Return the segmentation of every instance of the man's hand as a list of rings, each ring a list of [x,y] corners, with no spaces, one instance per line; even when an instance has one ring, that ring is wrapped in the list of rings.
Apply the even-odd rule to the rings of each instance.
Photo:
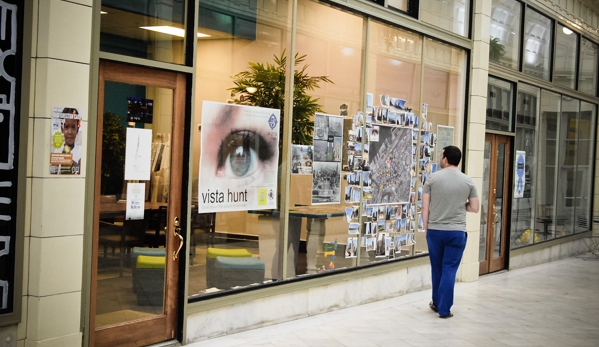
[[[469,199],[469,200],[466,204],[466,211],[469,212],[478,213],[480,208],[480,202],[478,197],[473,197]]]

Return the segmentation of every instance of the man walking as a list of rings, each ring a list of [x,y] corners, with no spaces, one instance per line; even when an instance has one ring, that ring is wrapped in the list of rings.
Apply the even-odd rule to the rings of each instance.
[[[478,213],[480,205],[475,186],[471,178],[462,173],[458,168],[461,158],[461,150],[454,146],[448,146],[443,149],[440,161],[441,170],[429,175],[423,188],[422,203],[421,211],[427,240],[431,265],[432,285],[432,301],[429,305],[432,310],[438,313],[440,318],[449,318],[453,316],[450,310],[453,304],[454,290],[456,275],[466,244],[467,237],[466,228],[466,212]]]

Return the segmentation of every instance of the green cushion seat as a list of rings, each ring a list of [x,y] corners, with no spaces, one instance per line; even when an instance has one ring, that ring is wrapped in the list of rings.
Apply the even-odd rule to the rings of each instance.
[[[209,247],[207,251],[207,258],[209,258],[214,259],[219,256],[224,257],[232,257],[236,258],[251,257],[252,255],[248,250],[244,249],[229,249],[213,248]]]
[[[136,268],[141,269],[165,269],[166,257],[149,256],[139,255],[137,258]]]

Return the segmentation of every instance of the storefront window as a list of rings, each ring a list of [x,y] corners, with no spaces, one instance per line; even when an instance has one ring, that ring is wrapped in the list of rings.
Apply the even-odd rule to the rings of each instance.
[[[522,4],[515,0],[493,0],[492,5],[489,54],[490,61],[516,70],[518,69],[521,20]]]
[[[291,19],[287,17],[292,3],[261,2],[257,8],[243,7],[236,1],[213,1],[201,0],[198,31],[210,35],[197,38],[195,112],[192,123],[196,131],[192,148],[192,203],[189,276],[188,287],[189,295],[193,296],[281,278],[283,271],[281,261],[283,253],[279,214],[274,212],[280,200],[280,188],[277,179],[281,162],[280,139],[281,112],[284,108],[285,79],[284,72],[287,68]],[[272,110],[233,105],[227,102],[266,107]],[[238,85],[244,86],[243,91],[231,90]]]
[[[593,182],[593,156],[594,142],[593,144],[594,133],[593,129],[596,129],[596,105],[581,101],[580,110],[580,120],[578,130],[577,163],[577,170],[580,174],[576,186],[577,195],[575,205],[575,210],[574,233],[589,231],[591,227],[590,209],[592,196],[591,193]]]
[[[599,49],[597,45],[583,37],[581,47],[580,54],[579,77],[579,85],[578,87],[579,91],[593,95],[596,95],[597,87],[597,72]]]
[[[187,0],[181,0],[149,2],[144,6],[139,6],[140,2],[113,0],[102,0],[101,32],[100,37],[100,51],[171,63],[184,64],[185,50],[185,31]]]
[[[470,1],[464,0],[448,0],[444,1],[432,0],[420,0],[420,7],[419,16],[422,21],[462,36],[468,36],[470,11]]]
[[[424,57],[423,100],[428,106],[428,121],[432,122],[434,126],[441,125],[453,127],[454,131],[453,145],[462,147],[462,133],[458,130],[463,128],[466,72],[466,52],[458,48],[430,39],[425,40]],[[437,158],[440,154],[438,150],[435,154]]]
[[[518,90],[516,124],[516,135],[514,145],[515,171],[512,210],[511,247],[515,248],[534,243],[534,213],[536,186],[537,154],[536,149],[536,129],[540,98],[540,89],[520,83]]]
[[[574,89],[576,82],[576,66],[577,62],[578,40],[579,35],[568,28],[560,24],[557,24],[554,77],[553,79],[555,83],[566,87]]]
[[[577,170],[578,135],[580,127],[579,121],[580,105],[579,100],[566,96],[562,96],[561,110],[559,132],[560,137],[558,144],[559,148],[558,167],[557,173],[558,177],[556,206],[557,210],[556,215],[556,225],[555,236],[558,237],[568,235],[573,233],[576,206],[578,202],[577,198],[581,193],[578,189],[582,180],[583,172]]]
[[[523,72],[532,76],[544,79],[549,81],[550,75],[550,68],[553,26],[551,20],[530,8],[526,8],[523,55]]]
[[[541,113],[538,131],[540,134],[544,134],[540,139],[539,143],[537,181],[537,186],[545,188],[537,191],[536,199],[535,228],[535,240],[541,241],[555,238],[556,214],[560,214],[559,220],[563,227],[563,211],[556,210],[555,199],[557,176],[557,159],[559,124],[559,116],[561,101],[561,95],[543,90],[541,96]]]
[[[512,131],[512,113],[513,85],[506,81],[491,77],[489,77],[487,104],[486,125],[486,129],[505,131]]]

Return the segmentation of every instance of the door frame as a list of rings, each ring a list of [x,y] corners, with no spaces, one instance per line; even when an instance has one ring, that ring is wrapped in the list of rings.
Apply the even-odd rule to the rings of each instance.
[[[89,324],[89,346],[130,346],[146,345],[172,339],[177,335],[179,280],[179,264],[182,254],[181,252],[178,260],[174,261],[172,255],[178,246],[179,238],[174,235],[174,217],[178,216],[181,221],[183,213],[181,203],[182,199],[172,192],[183,193],[182,189],[184,160],[183,155],[171,155],[171,170],[169,202],[168,207],[166,263],[164,314],[96,329],[95,324],[96,309],[99,230],[100,204],[101,163],[104,104],[104,88],[107,81],[142,85],[169,89],[173,89],[173,116],[171,142],[172,153],[184,153],[185,125],[186,81],[185,74],[102,60],[99,67],[98,94],[98,112],[96,132],[96,161],[94,181],[93,236],[92,247]]]
[[[512,182],[512,155],[511,151],[512,141],[512,137],[498,134],[485,133],[485,142],[491,142],[491,156],[489,164],[489,185],[487,201],[481,201],[482,205],[486,203],[487,218],[486,243],[486,256],[485,260],[479,262],[479,275],[495,272],[505,269],[507,264],[508,249],[509,245],[508,240],[510,226],[509,224],[510,218],[511,195],[510,182]],[[497,184],[497,175],[491,173],[497,173],[497,154],[499,142],[506,145],[503,184],[503,191],[502,222],[503,228],[501,238],[501,255],[498,257],[493,257],[494,245],[494,223],[489,222],[494,220],[494,214],[491,213],[494,209],[497,194],[494,190]]]

